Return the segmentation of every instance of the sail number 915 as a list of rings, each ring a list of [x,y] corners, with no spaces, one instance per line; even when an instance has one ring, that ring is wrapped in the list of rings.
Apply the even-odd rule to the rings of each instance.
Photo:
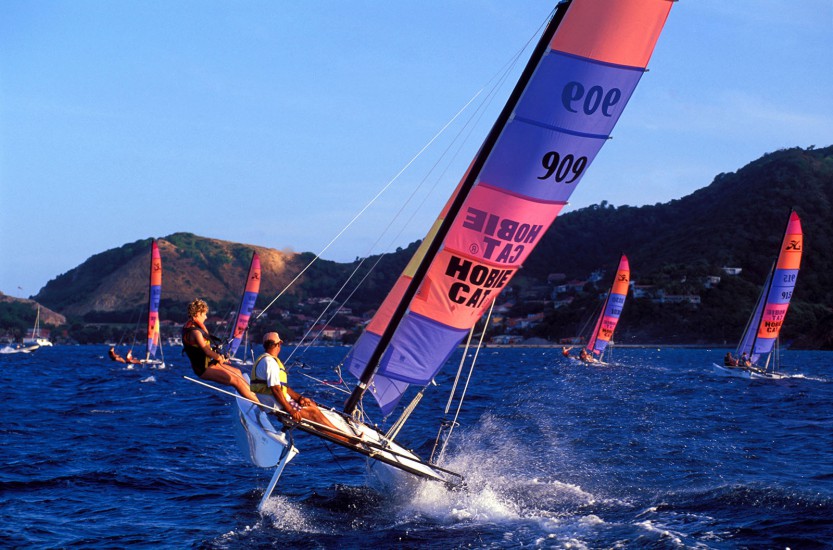
[[[571,154],[567,154],[562,158],[557,151],[551,151],[542,156],[542,165],[547,171],[543,176],[539,176],[538,179],[545,180],[553,176],[556,182],[568,184],[573,183],[581,174],[587,166],[588,160],[586,156],[576,158]]]

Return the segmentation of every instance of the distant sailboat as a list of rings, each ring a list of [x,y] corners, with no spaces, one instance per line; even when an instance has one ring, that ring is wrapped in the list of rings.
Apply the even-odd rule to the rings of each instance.
[[[246,355],[241,359],[234,357],[245,337],[248,342],[248,326],[260,288],[261,278],[261,266],[259,255],[255,252],[252,257],[238,311],[235,319],[232,337],[228,345],[227,352],[233,363],[238,364],[251,364],[251,360],[247,361]]]
[[[294,452],[292,433],[297,428],[369,457],[369,469],[379,478],[406,472],[420,478],[457,485],[463,476],[423,459],[394,440],[422,395],[421,390],[386,432],[362,421],[363,397],[369,390],[384,417],[394,411],[411,385],[428,386],[464,338],[468,336],[547,231],[609,135],[643,74],[672,5],[670,0],[569,0],[559,3],[517,85],[470,166],[406,268],[341,367],[359,379],[342,412],[321,407],[321,412],[349,438],[336,440],[326,427],[306,421],[294,422],[282,411],[275,412],[286,433],[278,435],[258,408],[238,396],[239,416],[235,421],[255,465],[277,467],[260,503],[262,507]]]
[[[611,289],[607,293],[603,306],[587,344],[583,348],[580,358],[584,361],[590,363],[599,363],[604,364],[604,353],[611,341],[625,302],[630,282],[630,272],[628,258],[622,254]]]
[[[142,363],[147,364],[164,366],[164,358],[160,344],[160,327],[159,308],[161,296],[162,272],[162,266],[161,257],[156,240],[152,240],[151,257],[149,276],[149,293],[148,312],[147,335],[147,347],[146,356]],[[160,353],[160,359],[156,359],[156,355],[157,349]]]
[[[780,365],[779,348],[776,344],[795,287],[803,250],[803,233],[800,219],[796,212],[792,210],[777,259],[769,271],[755,308],[747,324],[742,337],[736,349],[735,359],[738,364],[732,365],[728,354],[723,365],[713,364],[715,372],[743,378],[758,379],[777,379],[786,376],[776,371]],[[745,365],[743,357],[749,358]]]
[[[32,331],[31,336],[22,338],[22,344],[28,348],[32,346],[45,347],[53,346],[52,345],[51,341],[41,336],[40,327],[40,306],[38,303],[36,318]]]

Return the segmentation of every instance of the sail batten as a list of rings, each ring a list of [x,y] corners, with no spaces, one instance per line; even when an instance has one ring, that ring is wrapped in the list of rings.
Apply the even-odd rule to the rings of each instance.
[[[392,411],[408,383],[425,384],[431,380],[464,337],[508,284],[553,222],[611,132],[642,75],[671,6],[668,0],[625,0],[626,10],[602,0],[574,0],[560,4],[501,115],[417,254],[418,260],[410,263],[347,359],[347,369],[371,390],[385,415]],[[363,388],[353,394],[345,410],[351,413]],[[571,26],[598,29],[586,34],[567,29]]]

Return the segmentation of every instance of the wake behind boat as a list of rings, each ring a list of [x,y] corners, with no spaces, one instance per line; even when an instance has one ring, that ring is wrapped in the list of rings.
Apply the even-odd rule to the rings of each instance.
[[[30,353],[36,350],[41,346],[38,345],[31,345],[25,346],[19,345],[13,346],[8,344],[0,348],[0,354]]]

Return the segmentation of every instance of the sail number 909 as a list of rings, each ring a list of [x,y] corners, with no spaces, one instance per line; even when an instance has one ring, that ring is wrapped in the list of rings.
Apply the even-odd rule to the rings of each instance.
[[[542,156],[542,165],[548,171],[537,179],[544,180],[554,177],[555,181],[561,183],[569,184],[575,181],[581,174],[587,166],[588,160],[586,156],[576,158],[571,154],[567,154],[562,158],[557,151],[551,151]]]
[[[585,92],[585,88],[581,83],[573,81],[567,84],[562,91],[562,104],[570,113],[577,113],[579,107],[586,115],[592,115],[601,107],[602,116],[608,117],[612,116],[612,108],[619,102],[622,97],[621,89],[613,88],[605,92],[602,87],[597,85],[591,87]]]

